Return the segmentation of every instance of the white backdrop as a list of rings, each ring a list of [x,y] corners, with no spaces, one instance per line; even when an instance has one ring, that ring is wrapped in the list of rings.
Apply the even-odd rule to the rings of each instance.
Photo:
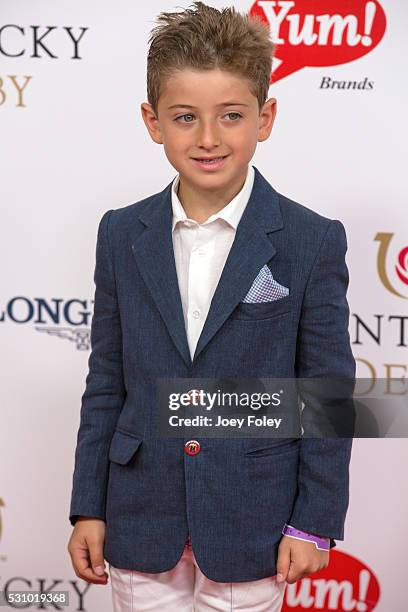
[[[94,256],[98,221],[106,210],[127,205],[162,189],[176,175],[160,146],[152,143],[140,116],[140,103],[146,100],[145,72],[148,35],[158,12],[188,5],[169,1],[95,0],[0,0],[0,145],[1,149],[0,300],[1,377],[0,482],[0,590],[51,587],[70,591],[70,610],[110,611],[110,587],[89,586],[74,575],[66,547],[72,529],[68,521],[75,442],[89,354],[88,337],[92,313]],[[343,220],[348,238],[350,330],[359,376],[406,377],[408,365],[408,323],[402,339],[398,320],[388,319],[391,315],[408,318],[408,256],[404,250],[408,243],[408,217],[406,200],[407,94],[405,67],[407,52],[408,6],[395,0],[382,1],[387,27],[381,41],[364,56],[339,65],[302,68],[271,85],[270,94],[278,99],[278,114],[271,138],[260,145],[252,161],[278,191],[327,216]],[[350,503],[343,542],[338,542],[325,576],[352,594],[319,605],[319,585],[309,578],[287,590],[287,609],[404,611],[408,504],[405,469],[408,458],[406,439],[355,440],[352,453]],[[345,4],[352,14],[367,2],[320,1],[307,3],[311,13],[336,13]],[[321,89],[324,76],[341,81],[372,81],[372,89]],[[387,254],[381,259],[376,234],[392,234]],[[381,332],[377,342],[358,320],[375,332],[380,320]],[[52,57],[34,39],[55,26],[42,40]],[[234,2],[239,11],[249,11],[251,2]],[[87,28],[77,46],[78,59],[74,58],[74,39],[79,39],[83,28]],[[219,8],[231,2],[212,1]],[[401,252],[400,275],[395,270]],[[293,11],[307,2],[294,2]],[[79,593],[86,591],[80,608]]]

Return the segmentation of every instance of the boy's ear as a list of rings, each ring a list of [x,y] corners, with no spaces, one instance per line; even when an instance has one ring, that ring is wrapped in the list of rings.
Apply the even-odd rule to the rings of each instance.
[[[141,103],[141,111],[144,122],[153,141],[159,144],[163,144],[162,136],[158,119],[150,103]]]
[[[270,136],[276,115],[277,109],[277,102],[276,98],[269,98],[265,103],[260,112],[259,117],[258,142],[262,142],[266,140]]]

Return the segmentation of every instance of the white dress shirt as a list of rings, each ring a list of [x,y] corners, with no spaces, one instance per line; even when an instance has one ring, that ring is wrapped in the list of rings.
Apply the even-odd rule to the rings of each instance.
[[[187,336],[191,356],[193,360],[195,349],[208,313],[212,299],[234,239],[238,224],[247,204],[252,190],[254,179],[254,171],[253,166],[249,165],[245,182],[239,193],[225,206],[218,212],[211,215],[203,224],[188,218],[177,194],[179,179],[179,174],[175,178],[172,185],[172,205],[173,215],[172,230],[173,248]]]

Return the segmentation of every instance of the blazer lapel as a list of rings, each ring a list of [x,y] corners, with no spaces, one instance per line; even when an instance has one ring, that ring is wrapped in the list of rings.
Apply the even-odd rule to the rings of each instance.
[[[209,312],[194,354],[194,360],[200,354],[248,291],[260,269],[264,265],[274,257],[276,249],[267,234],[283,228],[283,221],[279,204],[278,194],[254,165],[255,174],[253,188],[248,202],[237,228],[236,235],[224,267],[210,306]]]
[[[256,167],[253,188],[248,202],[237,228],[237,232],[211,303],[208,315],[197,345],[193,362],[216,333],[248,291],[254,279],[263,265],[274,257],[276,250],[267,234],[283,228],[283,222],[277,193],[261,174]],[[176,347],[187,365],[192,365],[185,326],[174,255],[171,228],[172,224],[171,183],[157,196],[157,203],[146,208],[139,214],[139,219],[145,226],[143,232],[132,239],[132,249],[141,274],[158,308],[169,333]]]
[[[174,256],[171,227],[172,226],[171,183],[157,196],[157,202],[143,211],[138,217],[146,227],[140,235],[132,240],[132,249],[141,274],[158,308],[169,333],[177,349],[188,366],[192,364],[186,333],[181,299]]]

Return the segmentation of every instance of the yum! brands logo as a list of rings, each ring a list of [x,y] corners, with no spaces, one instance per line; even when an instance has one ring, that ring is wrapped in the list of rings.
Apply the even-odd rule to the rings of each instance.
[[[331,550],[330,555],[330,562],[327,568],[315,573],[311,576],[298,581],[293,584],[288,584],[285,591],[285,600],[281,612],[287,612],[291,610],[318,610],[322,612],[344,611],[363,612],[370,612],[375,609],[380,597],[380,587],[376,576],[369,567],[355,557],[341,551]]]
[[[379,43],[383,37],[386,29],[386,18],[383,8],[377,0],[357,0],[353,2],[341,0],[260,0],[255,0],[249,14],[269,24],[272,42],[276,45],[272,78],[273,83],[305,67],[312,66],[321,67],[338,65],[353,61],[371,52]]]

